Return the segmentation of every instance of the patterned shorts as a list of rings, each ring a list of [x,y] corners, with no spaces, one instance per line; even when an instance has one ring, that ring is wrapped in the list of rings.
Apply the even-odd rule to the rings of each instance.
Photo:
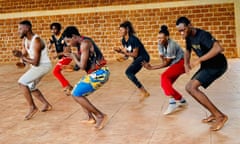
[[[108,81],[110,73],[107,66],[105,66],[93,72],[82,77],[80,81],[75,85],[73,90],[72,91],[72,96],[78,97],[82,96],[86,96],[93,92],[103,85],[104,83]]]

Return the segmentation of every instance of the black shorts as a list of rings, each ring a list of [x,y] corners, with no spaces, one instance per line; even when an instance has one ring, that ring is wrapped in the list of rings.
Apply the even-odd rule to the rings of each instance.
[[[227,65],[226,65],[221,68],[214,68],[202,67],[193,75],[192,80],[194,79],[198,80],[205,89],[214,81],[226,72],[227,68]]]

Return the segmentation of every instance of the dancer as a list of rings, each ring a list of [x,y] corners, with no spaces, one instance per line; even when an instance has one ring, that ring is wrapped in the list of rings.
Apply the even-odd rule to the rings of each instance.
[[[51,49],[53,44],[55,45],[56,53],[57,55],[53,58],[58,58],[59,60],[53,69],[53,74],[59,81],[60,82],[64,92],[67,96],[71,95],[71,91],[73,87],[72,86],[67,79],[63,76],[62,71],[65,67],[66,68],[68,64],[70,67],[71,67],[70,70],[73,69],[71,65],[69,65],[71,63],[72,59],[68,57],[64,56],[64,54],[62,53],[70,51],[70,48],[66,46],[66,45],[63,39],[63,35],[61,33],[61,24],[59,23],[52,23],[50,26],[51,31],[53,35],[51,36],[50,41],[48,45],[48,49]]]
[[[29,111],[25,117],[24,120],[28,120],[32,118],[34,114],[38,111],[38,109],[34,102],[32,95],[33,95],[39,100],[43,103],[43,108],[40,110],[43,112],[50,110],[51,110],[52,107],[42,94],[41,92],[36,86],[39,82],[41,78],[51,70],[51,62],[48,56],[47,49],[47,48],[44,42],[38,35],[33,33],[32,30],[32,25],[30,21],[26,20],[25,20],[21,22],[20,21],[18,28],[18,32],[20,36],[20,38],[24,40],[23,41],[22,46],[23,46],[22,51],[14,50],[13,51],[13,55],[20,58],[20,59],[23,63],[30,64],[31,66],[29,70],[21,76],[18,82],[21,88],[29,106]]]
[[[199,64],[201,65],[199,70],[194,74],[191,80],[187,83],[186,87],[186,91],[203,106],[212,114],[201,121],[205,123],[214,122],[210,129],[214,131],[220,130],[228,119],[228,117],[217,108],[209,99],[206,94],[199,89],[200,85],[206,89],[209,85],[222,75],[224,74],[227,69],[227,61],[225,57],[222,53],[224,49],[222,47],[219,43],[209,32],[193,27],[189,19],[185,17],[181,17],[177,19],[176,24],[177,29],[180,33],[186,40],[187,51],[185,53],[185,71],[188,72],[195,66]],[[192,49],[196,53],[199,58],[190,65],[190,59]]]
[[[158,43],[159,41],[158,48],[160,57],[162,61],[162,63],[158,65],[153,66],[146,62],[143,62],[143,66],[149,70],[161,69],[162,68],[168,67],[161,75],[161,86],[164,91],[165,95],[169,97],[169,104],[167,109],[164,113],[165,115],[170,114],[175,111],[178,107],[179,106],[186,106],[187,104],[186,100],[184,99],[182,95],[173,88],[173,84],[177,79],[179,76],[185,72],[184,67],[184,61],[183,56],[184,58],[184,53],[180,46],[174,41],[170,38],[169,34],[168,27],[164,25],[162,25],[158,35]]]
[[[81,105],[83,109],[87,114],[88,115],[88,119],[83,121],[83,122],[88,123],[95,123],[95,127],[98,131],[99,130],[103,128],[107,121],[107,115],[102,112],[95,107],[87,98],[86,96],[91,93],[93,92],[101,86],[108,80],[110,73],[107,66],[106,67],[106,62],[100,50],[94,42],[93,40],[87,37],[83,36],[81,36],[77,28],[73,26],[70,26],[65,29],[64,33],[66,43],[69,45],[80,48],[79,54],[71,53],[66,54],[66,55],[74,60],[81,70],[87,71],[87,75],[83,76],[78,83],[77,83],[72,91],[72,95],[75,101]]]
[[[135,32],[131,22],[130,21],[126,21],[120,24],[120,33],[122,37],[122,43],[123,47],[119,48],[114,48],[115,51],[119,53],[124,55],[123,57],[120,61],[124,60],[123,59],[128,59],[126,58],[131,57],[134,59],[133,61],[127,69],[125,73],[126,73],[127,77],[133,82],[140,91],[140,97],[139,101],[141,102],[146,98],[150,96],[150,95],[147,91],[135,76],[142,68],[142,64],[140,64],[144,61],[149,62],[150,58],[149,55],[145,49],[144,46],[139,39],[135,36]]]

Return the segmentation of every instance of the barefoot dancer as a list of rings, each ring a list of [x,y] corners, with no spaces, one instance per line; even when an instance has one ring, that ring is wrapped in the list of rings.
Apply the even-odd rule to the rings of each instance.
[[[178,107],[185,106],[188,104],[181,94],[174,89],[173,84],[177,79],[178,77],[184,73],[185,73],[184,66],[184,61],[183,56],[184,58],[184,53],[180,46],[174,41],[170,39],[169,34],[168,27],[164,25],[162,25],[158,35],[159,45],[158,44],[159,53],[162,63],[158,65],[153,66],[148,63],[145,62],[143,63],[144,67],[150,70],[160,69],[163,68],[168,67],[161,75],[161,86],[165,93],[165,95],[169,97],[169,104],[167,109],[164,113],[165,115],[170,114],[175,111]]]
[[[218,41],[208,32],[197,28],[195,28],[191,25],[190,20],[185,17],[180,17],[176,22],[177,29],[180,33],[186,40],[187,51],[185,53],[185,71],[188,72],[193,67],[201,63],[200,69],[196,72],[192,78],[186,86],[186,91],[212,114],[209,117],[203,120],[204,123],[206,123],[214,121],[213,125],[210,128],[210,130],[216,131],[221,129],[229,118],[219,110],[198,87],[202,86],[206,89],[211,83],[224,74],[227,69],[227,61],[225,57],[222,53],[223,49],[220,45]],[[190,66],[190,58],[192,49],[196,53],[199,58]]]
[[[126,73],[127,77],[133,82],[140,91],[141,92],[139,101],[141,102],[150,95],[136,77],[135,75],[142,69],[142,64],[140,64],[144,61],[149,62],[150,58],[149,55],[145,49],[144,46],[138,38],[134,35],[135,33],[134,29],[131,23],[132,22],[126,21],[121,24],[120,25],[120,33],[122,37],[122,43],[123,47],[121,48],[116,48],[114,49],[115,51],[124,55],[123,59],[128,59],[126,58],[131,57],[134,59],[133,61],[127,69],[125,73]]]
[[[27,63],[31,65],[31,67],[27,72],[22,75],[18,81],[19,84],[28,103],[29,107],[29,111],[27,115],[25,116],[25,120],[31,119],[31,118],[38,110],[38,109],[33,100],[32,94],[33,95],[39,100],[43,103],[43,108],[40,110],[43,112],[50,110],[52,107],[49,103],[44,97],[41,92],[36,86],[42,77],[46,74],[51,70],[51,63],[49,57],[48,58],[47,48],[44,42],[38,35],[33,33],[32,30],[32,26],[30,21],[26,20],[19,23],[18,30],[20,37],[23,41],[22,46],[23,46],[22,51],[16,51],[18,50],[13,51],[14,56],[15,56],[19,57],[22,62]]]
[[[90,123],[96,123],[95,128],[99,130],[103,128],[107,121],[107,115],[102,112],[95,107],[87,98],[86,96],[91,93],[93,92],[101,86],[108,80],[110,72],[108,70],[107,66],[105,66],[106,62],[100,50],[97,46],[92,39],[82,36],[80,34],[77,28],[73,26],[68,26],[63,33],[65,37],[64,39],[67,44],[76,47],[80,48],[79,54],[71,53],[65,55],[68,56],[74,60],[81,70],[87,71],[87,75],[83,76],[78,83],[77,83],[72,91],[72,95],[75,101],[81,105],[84,111],[88,115],[88,119],[83,122]]]

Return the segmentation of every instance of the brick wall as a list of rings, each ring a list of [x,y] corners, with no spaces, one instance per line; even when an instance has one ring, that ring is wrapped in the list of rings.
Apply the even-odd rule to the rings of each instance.
[[[236,39],[234,19],[234,4],[229,3],[227,4],[221,4],[203,5],[180,7],[134,10],[117,11],[79,14],[74,14],[51,16],[43,16],[19,18],[4,19],[0,19],[0,63],[11,63],[18,60],[12,56],[11,51],[14,49],[20,49],[21,45],[21,41],[18,36],[17,31],[18,24],[21,20],[28,19],[32,21],[33,27],[33,31],[41,36],[47,41],[51,34],[48,26],[53,22],[60,22],[65,27],[69,25],[74,25],[78,27],[82,35],[85,35],[93,38],[97,44],[102,50],[107,60],[115,60],[116,55],[113,51],[113,47],[120,46],[119,25],[123,20],[130,20],[133,24],[138,36],[144,44],[152,59],[158,59],[157,40],[156,38],[160,27],[163,24],[167,24],[170,31],[170,36],[178,42],[183,48],[185,44],[176,30],[175,22],[178,17],[184,15],[190,18],[194,26],[210,31],[220,42],[225,49],[225,53],[228,58],[232,58],[237,56],[236,49]],[[8,5],[14,2],[10,2],[6,4],[9,9],[5,10],[8,12],[13,11],[12,7],[17,7],[15,4],[14,6]],[[139,1],[140,4],[148,0]],[[121,4],[116,2],[113,4]],[[97,6],[102,3],[98,3]]]
[[[138,4],[158,2],[169,2],[169,0],[1,0],[0,3],[0,7],[1,5],[2,9],[0,9],[0,13],[7,13],[14,12],[27,11],[46,10],[50,10],[76,8],[94,7],[103,6],[108,6],[121,5]],[[184,1],[182,0],[171,0],[171,2],[178,1]]]

